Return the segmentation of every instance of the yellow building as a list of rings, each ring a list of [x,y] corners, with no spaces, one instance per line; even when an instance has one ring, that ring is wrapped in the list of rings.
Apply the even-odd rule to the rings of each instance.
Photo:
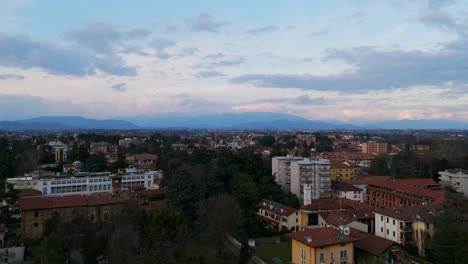
[[[323,227],[287,234],[292,240],[292,264],[323,264],[327,263],[348,264],[354,263],[354,247],[353,243],[356,239],[342,233],[334,228],[328,227]]]
[[[330,176],[331,180],[346,181],[355,180],[357,177],[361,172],[361,168],[358,166],[354,164],[344,161],[333,161],[331,165],[330,171],[331,175]]]

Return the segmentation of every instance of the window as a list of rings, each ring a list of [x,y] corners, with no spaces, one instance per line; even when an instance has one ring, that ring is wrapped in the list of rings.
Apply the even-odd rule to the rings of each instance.
[[[305,249],[301,249],[301,260],[302,264],[306,264],[306,253]]]
[[[32,224],[34,225],[33,226],[36,228],[38,227],[38,223],[36,222]]]
[[[381,221],[383,221],[383,216],[381,216]]]
[[[387,219],[387,223],[389,223],[389,218],[387,216],[386,221]]]
[[[35,211],[34,214],[35,214],[35,218],[37,218],[39,216],[39,212],[37,211]]]
[[[95,220],[95,214],[93,213],[89,215],[89,218],[91,222],[94,222]]]
[[[395,219],[393,219],[393,225],[395,225]]]
[[[347,258],[347,250],[343,250],[341,251],[340,252],[340,259],[342,260],[346,260]]]
[[[333,264],[334,260],[334,253],[332,250],[331,255],[331,261]]]
[[[389,233],[389,229],[387,229],[387,236]]]
[[[383,234],[384,230],[383,227],[381,227],[381,231]]]
[[[108,220],[108,216],[109,214],[106,210],[103,214],[103,220],[106,221]]]
[[[320,253],[320,263],[325,263],[326,261],[325,257],[325,253]]]
[[[395,231],[393,231],[393,237],[395,237]]]

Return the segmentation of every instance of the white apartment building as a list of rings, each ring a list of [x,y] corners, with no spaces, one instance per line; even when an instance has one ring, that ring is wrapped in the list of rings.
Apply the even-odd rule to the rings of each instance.
[[[272,174],[275,178],[275,181],[286,191],[291,191],[291,162],[295,161],[304,160],[302,159],[304,158],[291,155],[287,155],[289,156],[283,156],[273,157],[272,160]]]
[[[421,205],[419,206],[406,206],[398,208],[387,208],[379,210],[375,213],[375,235],[391,240],[402,245],[408,244],[412,244],[418,248],[418,255],[425,256],[425,245],[428,236],[432,237],[434,233],[433,217],[441,212],[434,205]]]
[[[299,197],[304,202],[304,196],[309,199],[327,198],[331,197],[330,161],[325,159],[313,160],[308,159],[291,162],[291,192]],[[304,195],[304,191],[309,193],[305,194]]]
[[[111,192],[111,178],[112,174],[110,172],[88,173],[79,173],[74,176],[33,177],[28,177],[8,178],[7,182],[12,183],[16,189],[25,189],[30,188],[41,191],[43,196],[53,196],[77,194],[90,194],[96,192]],[[154,180],[162,177],[162,173],[159,171],[151,171],[149,172],[141,172],[123,173],[117,175],[122,176],[122,190],[126,190],[130,188],[142,187],[148,189],[153,188]]]
[[[451,169],[440,172],[439,171],[440,177],[440,181],[442,185],[448,186],[452,186],[457,192],[461,192],[462,193],[467,197],[468,197],[468,170],[454,169]]]

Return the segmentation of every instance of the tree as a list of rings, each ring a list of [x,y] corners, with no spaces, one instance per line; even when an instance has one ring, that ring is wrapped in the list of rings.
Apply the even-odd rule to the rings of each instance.
[[[390,170],[388,164],[387,157],[384,155],[377,155],[372,162],[371,162],[369,170],[368,169],[369,174],[376,175],[390,175]]]
[[[245,210],[255,208],[256,202],[258,201],[257,190],[255,183],[252,178],[252,177],[247,174],[243,173],[239,173],[233,177],[231,185],[232,189],[232,194],[237,200],[241,208]]]
[[[418,169],[417,163],[417,159],[413,152],[409,150],[406,150],[394,156],[392,160],[390,169],[391,171],[391,175],[398,179],[404,178],[402,179],[409,178],[418,178],[421,176],[421,172]]]
[[[195,216],[195,204],[199,201],[201,197],[199,189],[197,187],[191,174],[188,170],[184,168],[179,168],[176,172],[172,177],[168,179],[166,199],[169,205],[173,206],[181,210],[191,216]]]
[[[301,156],[307,158],[309,158],[311,155],[309,149],[305,148],[304,148]]]
[[[71,149],[67,152],[67,156],[68,162],[73,163],[71,162],[78,161],[85,162],[89,157],[90,155],[87,148],[85,144],[82,144],[78,145],[77,142],[74,142]]]
[[[255,139],[259,145],[264,146],[272,146],[274,145],[276,141],[274,136],[270,135],[265,135],[267,136],[260,136],[255,138]]]
[[[11,221],[11,216],[13,213],[12,209],[16,203],[16,202],[18,198],[18,191],[14,188],[12,184],[8,183],[7,183],[5,178],[0,178],[0,224],[4,224],[8,225]]]
[[[107,161],[103,154],[101,153],[97,153],[99,154],[93,154],[88,157],[84,163],[84,165],[82,169],[82,171],[91,172],[101,172],[106,170],[107,168]]]

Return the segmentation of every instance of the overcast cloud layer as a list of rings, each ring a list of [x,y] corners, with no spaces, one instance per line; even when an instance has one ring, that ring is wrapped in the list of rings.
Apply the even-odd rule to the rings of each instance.
[[[413,1],[307,1],[240,1],[229,3],[208,1],[159,3],[116,1],[111,5],[93,1],[62,2],[5,0],[0,3],[0,120],[32,117],[39,115],[81,115],[100,118],[186,113],[191,114],[256,111],[283,112],[311,119],[354,121],[443,118],[468,121],[468,8],[460,1],[423,0]]]

